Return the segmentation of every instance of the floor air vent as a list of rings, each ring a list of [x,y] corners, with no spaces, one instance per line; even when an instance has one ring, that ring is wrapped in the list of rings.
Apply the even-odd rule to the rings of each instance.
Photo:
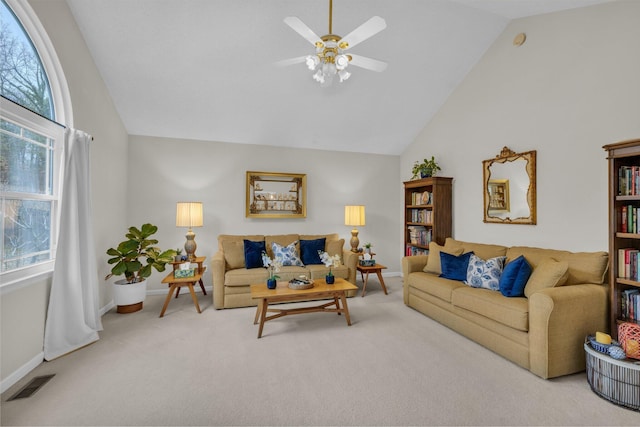
[[[34,378],[20,390],[8,399],[8,401],[30,397],[34,394],[52,378],[56,375],[54,374],[50,375],[40,376]]]

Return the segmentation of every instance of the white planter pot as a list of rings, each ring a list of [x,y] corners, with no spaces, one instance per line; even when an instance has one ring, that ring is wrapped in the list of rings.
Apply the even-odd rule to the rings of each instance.
[[[117,312],[132,312],[142,309],[142,303],[146,297],[147,284],[146,280],[137,283],[127,284],[126,280],[119,280],[114,283],[113,287],[114,303],[119,307]],[[131,306],[134,305],[139,305],[139,309],[121,310],[120,306]]]

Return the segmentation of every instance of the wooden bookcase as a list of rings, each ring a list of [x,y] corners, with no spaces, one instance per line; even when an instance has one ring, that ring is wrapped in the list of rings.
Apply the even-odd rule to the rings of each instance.
[[[640,291],[639,255],[640,251],[640,220],[640,139],[633,139],[603,146],[608,153],[608,201],[609,223],[609,276],[611,312],[611,335],[617,339],[617,326],[620,321],[639,321],[640,313],[635,313],[632,319],[629,315],[627,301],[632,299],[631,295]]]
[[[427,253],[430,240],[443,245],[446,238],[452,235],[452,177],[432,177],[404,182],[404,240],[405,256],[423,254]]]

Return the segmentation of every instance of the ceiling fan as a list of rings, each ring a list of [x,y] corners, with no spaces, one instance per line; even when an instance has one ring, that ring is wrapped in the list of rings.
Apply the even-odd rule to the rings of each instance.
[[[387,63],[375,59],[347,53],[350,49],[386,28],[386,23],[384,19],[378,16],[374,16],[344,37],[332,33],[332,8],[333,0],[329,0],[329,33],[320,37],[297,17],[286,17],[283,21],[315,47],[315,54],[302,56],[283,60],[275,63],[280,66],[286,66],[305,62],[310,70],[315,71],[313,78],[323,86],[327,86],[332,83],[334,76],[338,76],[340,82],[347,80],[351,75],[346,68],[351,65],[374,71],[381,72],[386,69]]]

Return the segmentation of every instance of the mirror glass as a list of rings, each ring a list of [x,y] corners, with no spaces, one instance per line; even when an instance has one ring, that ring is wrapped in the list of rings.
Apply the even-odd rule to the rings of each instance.
[[[483,161],[484,201],[484,222],[499,223],[530,224],[536,224],[536,150],[517,154],[505,146],[495,158]]]

